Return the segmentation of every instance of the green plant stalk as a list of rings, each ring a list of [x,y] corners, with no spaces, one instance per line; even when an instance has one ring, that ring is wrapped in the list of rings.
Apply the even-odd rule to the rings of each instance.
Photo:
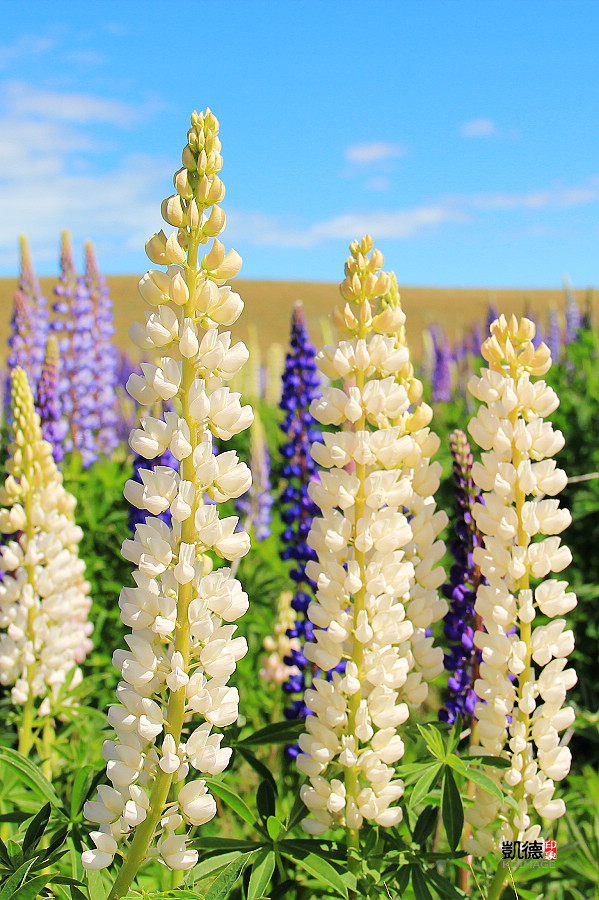
[[[147,850],[164,811],[173,776],[160,770],[153,787],[147,817],[137,828],[126,859],[109,894],[108,900],[117,900],[126,895],[138,871],[146,856]],[[182,478],[193,482],[197,489],[193,459],[193,452],[197,445],[197,429],[195,421],[189,411],[189,392],[195,376],[195,368],[192,360],[184,357],[182,363],[182,380],[181,391],[182,413],[189,427],[192,452],[182,462]],[[179,586],[175,635],[175,651],[180,651],[187,669],[189,662],[190,629],[188,611],[192,596],[192,582]],[[167,733],[171,734],[177,747],[180,741],[186,711],[185,704],[186,689],[183,685],[178,691],[171,692],[165,717]],[[193,318],[193,298],[197,268],[198,240],[192,236],[189,242],[187,270],[187,282],[190,298],[184,309],[184,316]],[[197,501],[197,492],[191,516],[182,523],[181,542],[193,543],[195,539],[195,516]],[[173,879],[177,878],[177,873],[173,871]]]
[[[502,894],[507,881],[502,865],[499,863],[497,869],[490,884],[486,899],[487,900],[500,900]]]

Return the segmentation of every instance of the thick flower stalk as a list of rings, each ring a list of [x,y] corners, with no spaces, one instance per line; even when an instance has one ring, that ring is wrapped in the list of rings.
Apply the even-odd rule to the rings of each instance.
[[[94,377],[92,389],[97,427],[96,441],[98,453],[111,457],[119,442],[118,428],[119,420],[117,393],[119,358],[112,338],[115,332],[113,316],[113,305],[106,280],[99,270],[92,242],[88,241],[85,246],[85,284],[90,295],[93,321],[93,355]]]
[[[559,533],[570,523],[570,514],[553,497],[566,485],[566,476],[551,457],[562,448],[565,438],[543,419],[558,407],[558,396],[543,380],[535,380],[549,370],[551,362],[548,346],[533,347],[534,325],[530,320],[500,317],[491,327],[491,337],[483,344],[482,353],[489,366],[471,380],[470,390],[482,404],[469,426],[470,433],[483,450],[482,463],[473,465],[474,483],[483,491],[484,504],[473,507],[476,523],[484,536],[484,547],[474,549],[474,559],[489,584],[479,586],[475,607],[485,629],[475,634],[475,644],[481,651],[480,677],[474,686],[480,700],[475,709],[482,752],[507,757],[511,766],[497,775],[513,794],[518,812],[478,788],[474,805],[465,815],[476,833],[468,848],[477,855],[495,850],[497,840],[537,840],[542,827],[532,819],[554,820],[565,813],[564,800],[554,798],[555,784],[568,774],[571,758],[569,748],[560,745],[559,733],[574,721],[573,708],[563,706],[567,690],[576,683],[576,674],[566,663],[575,642],[563,616],[576,605],[576,596],[567,590],[567,582],[547,577],[553,572],[561,572],[571,561],[570,551],[560,543]],[[533,627],[538,614],[550,622]]]
[[[473,457],[464,431],[458,430],[449,435],[457,510],[455,534],[451,549],[455,561],[450,571],[450,580],[442,589],[451,607],[444,618],[444,633],[449,642],[449,651],[444,658],[445,669],[450,673],[448,681],[450,696],[445,705],[439,712],[439,719],[452,724],[459,713],[466,727],[471,724],[477,699],[473,684],[478,677],[481,651],[474,644],[475,633],[480,627],[480,618],[476,615],[474,607],[477,592],[481,579],[480,570],[473,557],[474,548],[482,546],[482,538],[474,520],[474,504],[480,501],[480,493],[472,478]]]
[[[108,867],[117,851],[125,858],[110,895],[115,900],[127,893],[143,860],[158,856],[171,870],[186,870],[196,863],[198,852],[188,847],[184,825],[198,826],[213,818],[217,807],[201,774],[217,775],[227,767],[232,751],[221,747],[221,728],[237,721],[238,690],[226,684],[247,649],[244,637],[234,637],[236,620],[248,609],[248,598],[228,567],[212,570],[211,553],[232,562],[249,551],[249,535],[236,531],[237,517],[219,519],[218,504],[244,494],[251,482],[250,471],[233,450],[213,455],[213,436],[224,442],[251,425],[252,413],[226,385],[249,357],[244,344],[231,345],[231,334],[218,328],[236,322],[244,303],[224,282],[239,271],[241,259],[217,240],[203,257],[199,248],[224,230],[225,216],[220,207],[225,188],[218,175],[222,165],[217,121],[210,111],[193,115],[181,168],[173,177],[177,193],[162,202],[163,219],[178,229],[167,238],[162,231],[145,244],[150,260],[168,270],[150,269],[139,282],[140,293],[149,306],[145,324],[135,323],[130,335],[143,350],[161,350],[160,364],[142,363],[142,375],[132,374],[127,389],[138,402],[151,406],[159,399],[172,402],[174,409],[160,418],[146,414],[129,438],[133,451],[151,462],[168,448],[180,463],[179,472],[168,466],[140,470],[141,483],[128,481],[125,496],[134,505],[150,514],[123,545],[123,556],[136,565],[134,588],[123,588],[119,602],[123,623],[131,629],[125,650],[116,651],[112,660],[123,676],[117,688],[117,704],[110,707],[108,717],[117,735],[103,747],[111,786],[100,786],[97,799],[86,804],[86,816],[101,827],[91,835],[96,848],[82,854],[85,868]],[[171,525],[157,517],[169,509]],[[207,496],[217,503],[204,504]],[[190,769],[195,777],[186,782]]]
[[[61,411],[59,397],[59,367],[60,363],[57,338],[53,335],[49,335],[40,379],[37,387],[36,408],[40,417],[42,436],[51,446],[54,460],[58,465],[64,457],[63,441],[68,427],[66,421],[61,418]]]
[[[68,432],[65,438],[64,447],[66,453],[78,453],[84,466],[90,465],[97,457],[96,447],[97,411],[94,400],[93,385],[95,374],[94,339],[94,319],[90,293],[83,279],[79,277],[75,268],[69,232],[64,231],[62,235],[61,252],[61,275],[54,291],[57,298],[53,307],[55,315],[51,326],[58,338],[60,358],[59,389],[62,416],[68,424]]]
[[[92,627],[87,618],[90,606],[89,583],[84,579],[85,564],[77,555],[82,532],[72,518],[76,500],[63,488],[61,475],[52,459],[51,445],[42,439],[39,420],[25,371],[17,367],[12,374],[12,397],[13,439],[9,449],[8,475],[0,495],[0,531],[14,536],[0,549],[0,569],[9,574],[0,585],[0,683],[12,686],[11,700],[23,709],[19,733],[19,751],[26,755],[31,750],[40,719],[46,719],[45,738],[59,703],[68,702],[61,694],[62,685],[70,677],[70,689],[75,688],[83,676],[77,667],[91,648],[90,636]]]
[[[295,585],[291,606],[296,615],[295,620],[290,623],[288,637],[298,643],[289,650],[287,663],[294,668],[283,688],[292,701],[285,711],[287,718],[302,717],[310,713],[304,703],[303,696],[306,686],[312,683],[313,667],[303,653],[303,645],[312,639],[312,625],[307,616],[308,607],[313,598],[316,585],[306,574],[306,563],[317,556],[307,542],[313,518],[318,512],[318,508],[308,493],[308,486],[317,476],[317,467],[310,453],[310,444],[322,440],[321,431],[310,411],[311,402],[321,397],[320,381],[315,360],[316,350],[309,337],[302,304],[299,300],[293,308],[290,343],[283,374],[280,407],[286,416],[280,427],[286,439],[280,447],[280,452],[285,461],[282,468],[281,515],[285,528],[282,535],[283,549],[279,552],[282,559],[291,562],[290,576]],[[297,747],[288,747],[288,755],[297,755]]]
[[[263,423],[256,411],[250,431],[250,466],[252,473],[252,483],[249,491],[236,502],[236,510],[240,515],[244,527],[260,541],[264,540],[271,535],[272,507],[274,500],[270,477],[270,455],[267,443]]]
[[[8,341],[9,353],[7,362],[9,371],[19,366],[25,370],[32,390],[34,390],[40,377],[44,356],[48,323],[47,299],[42,293],[40,285],[34,271],[27,239],[21,235],[20,242],[20,278],[14,298],[14,304],[11,322],[11,334]]]
[[[419,402],[423,385],[414,377],[403,327],[405,321],[395,280],[382,270],[383,258],[368,236],[351,244],[341,291],[346,303],[335,312],[335,323],[349,338],[318,353],[318,367],[330,380],[343,380],[345,390],[330,386],[310,408],[317,421],[343,430],[323,433],[324,443],[312,446],[313,457],[325,470],[308,491],[323,513],[314,519],[308,541],[319,557],[307,564],[306,573],[317,583],[317,599],[308,607],[316,641],[305,646],[306,657],[325,672],[345,661],[345,671],[317,681],[304,697],[313,714],[306,719],[306,732],[300,738],[299,769],[310,777],[301,796],[312,815],[302,822],[308,833],[323,834],[330,826],[343,825],[348,829],[348,847],[357,849],[364,819],[389,827],[400,821],[402,812],[396,802],[403,794],[403,783],[395,777],[394,765],[405,751],[398,729],[409,717],[409,706],[420,706],[427,694],[427,681],[442,671],[443,655],[425,631],[448,610],[437,590],[444,581],[444,570],[438,565],[445,548],[436,537],[447,521],[444,513],[436,512],[432,494],[439,484],[440,465],[429,463],[440,442],[426,427],[431,419],[431,407]]]

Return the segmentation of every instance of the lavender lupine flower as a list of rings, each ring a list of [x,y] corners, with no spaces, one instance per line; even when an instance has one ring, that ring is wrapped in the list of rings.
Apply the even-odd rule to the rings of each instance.
[[[451,673],[448,682],[450,697],[439,713],[439,720],[454,723],[458,712],[467,726],[471,721],[478,698],[473,687],[475,681],[479,676],[480,652],[474,645],[474,633],[481,627],[474,609],[477,588],[481,581],[480,569],[473,559],[474,548],[482,546],[482,539],[473,517],[473,507],[476,502],[481,502],[480,494],[471,476],[473,459],[467,437],[463,431],[457,430],[449,436],[453,464],[454,484],[457,506],[456,538],[451,546],[455,562],[450,571],[450,580],[442,589],[451,606],[444,618],[444,632],[450,643],[449,653],[444,656],[444,667]]]
[[[486,328],[485,335],[489,332],[491,325],[500,315],[498,308],[494,300],[489,300],[487,311]]]
[[[37,390],[36,403],[36,410],[39,414],[43,439],[51,445],[54,461],[58,464],[64,459],[63,443],[68,426],[65,420],[61,418],[61,412],[59,398],[59,356],[58,341],[54,335],[50,335],[47,342],[46,353]]]
[[[432,402],[451,401],[452,389],[451,366],[452,358],[451,349],[448,338],[441,331],[436,331],[434,335],[435,347],[435,363],[433,375],[432,396]]]
[[[12,332],[8,342],[10,350],[8,361],[9,371],[19,366],[26,371],[29,383],[34,390],[39,380],[44,356],[48,323],[47,299],[43,296],[39,282],[35,274],[26,237],[20,236],[20,278],[14,298],[14,305],[11,326]]]
[[[309,337],[302,302],[297,302],[293,308],[290,346],[282,379],[282,393],[280,405],[286,416],[280,427],[287,439],[279,448],[285,460],[282,470],[285,485],[281,494],[282,518],[286,527],[282,536],[284,547],[280,554],[283,561],[291,560],[293,565],[289,575],[296,586],[291,606],[297,615],[293,627],[288,630],[287,636],[300,642],[300,648],[292,648],[284,661],[288,665],[297,667],[297,671],[285,683],[284,690],[292,701],[285,711],[286,718],[292,719],[310,714],[303,700],[305,688],[311,686],[314,669],[303,654],[304,644],[313,640],[313,627],[307,616],[307,609],[314,596],[315,584],[306,574],[306,563],[317,556],[307,543],[307,537],[318,508],[308,494],[308,485],[316,476],[317,467],[310,453],[310,444],[321,440],[321,432],[309,409],[312,401],[320,398],[320,381],[315,360],[316,350]],[[287,747],[287,755],[297,756],[299,747]]]
[[[85,283],[90,295],[94,325],[94,343],[93,350],[95,375],[93,392],[98,422],[97,447],[100,452],[110,457],[119,443],[119,418],[116,392],[119,360],[112,338],[115,331],[113,320],[113,305],[106,280],[99,270],[92,242],[88,241],[85,246],[86,266]]]
[[[62,235],[61,254],[61,273],[59,281],[54,290],[57,298],[53,308],[57,317],[51,324],[58,337],[60,357],[59,392],[62,414],[69,424],[69,431],[65,439],[65,452],[79,452],[84,466],[90,465],[97,457],[95,435],[98,424],[94,394],[95,363],[93,334],[94,320],[90,294],[83,279],[79,277],[74,265],[69,233],[64,231]]]
[[[252,472],[252,484],[249,490],[236,501],[236,510],[242,518],[244,530],[252,530],[257,540],[261,541],[271,536],[271,510],[274,500],[271,492],[270,469],[270,455],[266,441],[263,424],[256,410],[250,432],[250,468]]]
[[[549,313],[549,320],[547,330],[546,344],[549,348],[552,360],[559,363],[562,353],[563,346],[560,323],[556,308],[552,306]]]
[[[566,296],[565,313],[565,327],[563,339],[564,346],[566,346],[578,338],[578,333],[582,326],[582,318],[580,308],[577,300],[570,284],[566,280],[565,285]]]

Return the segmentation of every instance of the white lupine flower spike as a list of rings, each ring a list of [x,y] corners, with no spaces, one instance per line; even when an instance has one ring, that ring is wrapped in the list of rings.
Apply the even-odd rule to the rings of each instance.
[[[564,446],[564,437],[543,419],[557,408],[559,401],[553,389],[537,377],[546,374],[552,363],[547,345],[534,346],[535,325],[529,319],[502,316],[491,324],[491,335],[482,346],[482,353],[489,366],[470,380],[469,390],[482,404],[468,426],[473,439],[483,448],[482,462],[473,466],[473,478],[483,493],[484,505],[475,506],[475,517],[485,543],[474,551],[475,559],[488,583],[479,587],[475,608],[484,626],[474,638],[483,656],[476,685],[479,751],[502,756],[511,761],[508,769],[497,770],[495,778],[511,791],[518,809],[504,805],[477,786],[474,806],[465,812],[475,836],[467,842],[467,849],[479,856],[496,850],[498,840],[537,840],[542,830],[537,818],[552,821],[565,813],[564,800],[554,798],[555,783],[569,774],[571,751],[560,743],[560,733],[574,722],[573,708],[564,706],[567,690],[576,683],[576,673],[566,664],[575,642],[563,616],[577,604],[565,581],[546,578],[553,572],[561,572],[571,561],[570,551],[555,536],[570,524],[570,514],[552,498],[565,486],[566,476],[549,458]],[[554,621],[532,628],[539,613]]]
[[[51,445],[42,439],[41,427],[25,371],[17,367],[12,373],[12,397],[13,437],[6,466],[8,475],[0,494],[0,532],[12,536],[0,550],[0,569],[6,573],[0,585],[0,683],[11,686],[12,703],[23,707],[19,733],[19,752],[29,755],[43,717],[43,768],[47,777],[51,777],[51,746],[53,734],[53,719],[57,714],[57,703],[70,703],[59,694],[68,677],[70,689],[82,682],[82,674],[77,664],[82,662],[92,646],[89,636],[94,628],[87,620],[91,604],[89,583],[84,579],[85,564],[78,556],[78,546],[83,533],[74,521],[75,498],[63,488],[62,476],[53,459]]]
[[[231,345],[231,334],[218,328],[236,322],[244,303],[224,282],[239,271],[241,259],[215,239],[208,253],[198,250],[223,230],[225,218],[219,206],[225,191],[218,175],[222,165],[217,120],[210,111],[193,114],[181,168],[173,177],[177,193],[162,203],[163,218],[178,229],[168,238],[160,231],[145,247],[152,263],[168,266],[166,272],[152,269],[140,280],[139,291],[152,310],[132,330],[132,339],[143,349],[161,348],[162,358],[129,379],[128,390],[140,403],[152,406],[159,399],[170,401],[173,408],[160,420],[147,414],[129,438],[132,449],[150,461],[168,447],[181,464],[178,472],[164,466],[141,471],[141,484],[129,481],[124,494],[133,505],[148,512],[145,524],[137,526],[134,539],[123,542],[123,556],[135,564],[135,587],[123,589],[119,603],[124,624],[131,628],[127,650],[117,650],[112,660],[123,676],[108,715],[117,739],[105,743],[104,754],[112,787],[101,786],[96,800],[86,804],[86,816],[101,826],[91,837],[97,848],[83,852],[83,865],[89,869],[105,868],[119,852],[125,859],[109,897],[116,900],[127,893],[143,860],[158,856],[166,866],[178,871],[193,867],[198,857],[180,827],[201,825],[214,817],[217,806],[202,778],[185,782],[190,769],[213,776],[225,770],[232,752],[222,747],[220,729],[238,718],[238,691],[226,684],[247,649],[244,637],[234,637],[237,619],[248,609],[247,596],[227,566],[212,573],[211,553],[231,562],[248,553],[249,537],[235,530],[237,518],[219,518],[218,505],[247,491],[251,473],[232,451],[213,456],[213,435],[225,441],[251,424],[253,413],[226,384],[249,357],[243,344]],[[170,510],[171,526],[154,516]],[[204,494],[216,502],[204,506]]]
[[[443,654],[426,635],[426,629],[445,614],[447,605],[437,592],[445,576],[439,564],[445,546],[436,538],[446,522],[445,513],[435,511],[433,495],[439,484],[440,464],[430,462],[440,443],[427,427],[433,413],[421,400],[422,385],[414,376],[405,336],[405,321],[394,276],[381,271],[384,259],[368,237],[352,243],[341,290],[346,303],[334,312],[335,325],[348,337],[336,346],[323,348],[316,361],[327,378],[344,381],[344,391],[330,386],[310,410],[321,423],[342,426],[343,431],[322,434],[325,442],[312,445],[314,458],[324,469],[320,480],[310,485],[310,494],[323,513],[314,519],[308,541],[319,559],[308,563],[307,573],[317,584],[317,596],[307,612],[314,626],[315,641],[306,645],[305,654],[321,670],[344,669],[333,673],[331,681],[316,681],[304,699],[314,714],[307,718],[297,763],[310,780],[302,789],[302,798],[312,814],[302,821],[306,832],[319,835],[338,824],[347,827],[349,848],[357,848],[364,819],[388,827],[400,822],[403,783],[395,777],[394,764],[403,756],[404,746],[398,731],[413,709],[427,698],[427,682],[442,671]]]

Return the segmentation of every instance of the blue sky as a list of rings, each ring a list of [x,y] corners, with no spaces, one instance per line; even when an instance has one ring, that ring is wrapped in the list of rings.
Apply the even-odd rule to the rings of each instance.
[[[107,273],[142,273],[147,266],[143,243],[161,225],[160,201],[172,191],[172,174],[179,167],[191,110],[210,106],[221,122],[228,224],[224,240],[244,256],[243,278],[341,281],[349,241],[369,230],[402,284],[446,286],[556,286],[567,273],[577,287],[599,282],[599,53],[599,3],[583,0],[403,0],[372,2],[222,0],[218,3],[139,0],[37,3],[3,4],[0,44],[0,275],[16,274],[18,234],[28,234],[39,274],[56,274],[60,229],[70,228],[78,255],[86,238],[94,240],[101,268]]]

